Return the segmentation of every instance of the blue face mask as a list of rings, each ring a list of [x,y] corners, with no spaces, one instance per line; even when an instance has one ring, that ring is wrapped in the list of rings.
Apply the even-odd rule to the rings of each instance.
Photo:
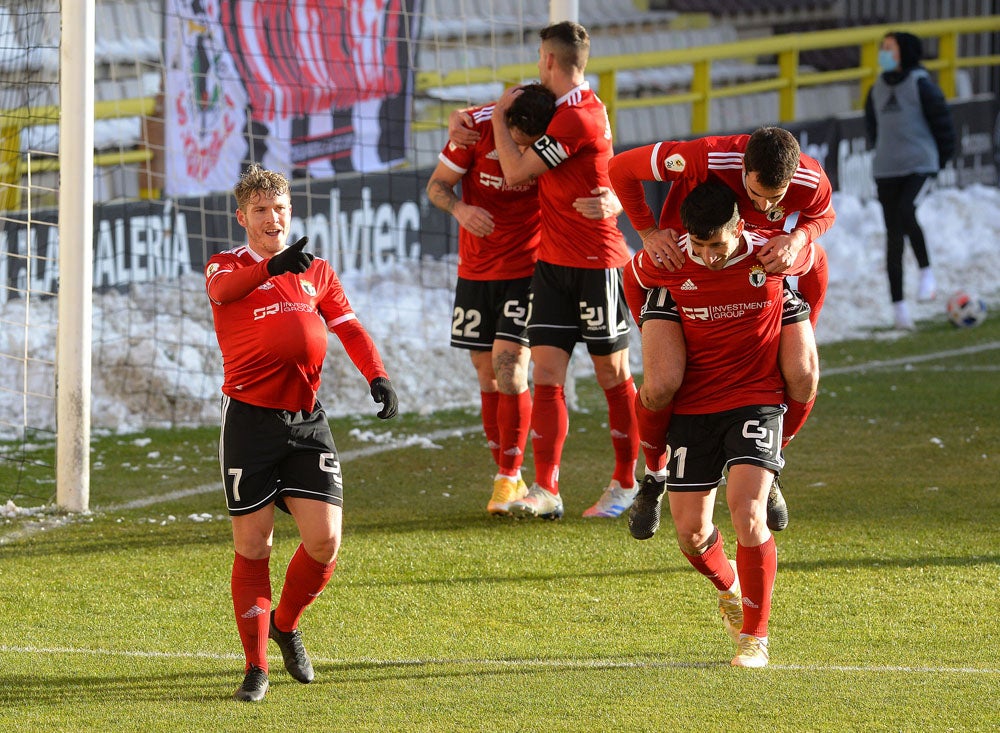
[[[898,69],[898,64],[894,56],[892,51],[883,49],[878,52],[878,65],[883,72],[893,71]]]

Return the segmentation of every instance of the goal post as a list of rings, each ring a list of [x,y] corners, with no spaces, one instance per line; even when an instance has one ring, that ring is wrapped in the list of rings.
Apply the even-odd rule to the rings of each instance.
[[[89,511],[90,477],[90,451],[93,249],[95,0],[61,0],[62,24],[60,50],[60,91],[61,109],[59,129],[60,170],[58,215],[60,284],[58,298],[56,417],[56,479],[58,508],[74,512]]]

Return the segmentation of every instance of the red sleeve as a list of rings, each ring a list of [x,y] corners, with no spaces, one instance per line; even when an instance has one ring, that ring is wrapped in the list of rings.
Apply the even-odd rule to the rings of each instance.
[[[332,327],[331,331],[340,339],[350,359],[364,376],[369,384],[376,377],[388,377],[379,353],[374,343],[366,330],[356,318],[351,318],[343,321]]]
[[[208,295],[212,301],[220,305],[236,301],[245,297],[269,279],[270,275],[267,270],[267,259],[250,266],[244,267],[229,265],[220,266],[216,263],[210,262],[207,268],[207,282],[206,287]]]
[[[651,164],[656,147],[655,145],[648,145],[617,154],[611,158],[609,165],[609,176],[613,187],[634,229],[639,232],[656,226],[656,218],[648,206],[642,181],[655,179]]]
[[[811,204],[800,212],[793,231],[800,230],[804,232],[810,242],[816,240],[832,226],[835,220],[835,213],[832,203],[832,186],[827,175],[823,169],[819,167],[820,175],[816,195]]]

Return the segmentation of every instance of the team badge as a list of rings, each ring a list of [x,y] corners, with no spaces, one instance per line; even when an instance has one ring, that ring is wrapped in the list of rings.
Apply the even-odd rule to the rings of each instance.
[[[311,297],[316,297],[317,292],[312,282],[305,280],[301,280],[301,285],[304,292]]]
[[[754,287],[762,287],[766,281],[766,273],[763,267],[759,265],[755,265],[750,269],[748,279],[750,284]]]
[[[771,209],[767,212],[766,217],[769,221],[774,222],[779,221],[785,218],[786,214],[785,210],[782,206],[778,205]]]
[[[220,267],[219,263],[213,263],[208,266],[206,273],[206,277],[211,277]]]
[[[678,154],[673,154],[664,160],[663,166],[666,171],[676,173],[683,172],[686,166],[686,162],[682,155]]]

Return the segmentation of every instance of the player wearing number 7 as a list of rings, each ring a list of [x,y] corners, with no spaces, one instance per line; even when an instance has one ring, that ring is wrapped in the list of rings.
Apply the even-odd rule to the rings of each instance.
[[[678,242],[686,255],[683,265],[675,271],[652,267],[645,273],[656,288],[650,291],[642,318],[643,364],[647,376],[673,364],[670,322],[680,322],[687,351],[687,368],[674,400],[674,410],[666,440],[669,506],[682,554],[717,588],[724,624],[737,645],[733,666],[762,667],[768,663],[768,622],[777,567],[775,542],[766,522],[766,501],[772,481],[784,465],[781,448],[784,382],[778,366],[778,347],[782,329],[784,275],[799,275],[811,266],[812,249],[807,245],[784,274],[767,273],[759,257],[768,238],[744,230],[734,191],[721,183],[702,183],[693,188],[681,204],[680,217],[686,233]],[[737,541],[735,570],[724,552],[722,532],[713,523],[714,499],[724,471],[728,471],[726,497]],[[799,317],[804,339],[812,339],[808,306],[803,302]]]
[[[330,330],[340,338],[350,359],[368,381],[373,399],[384,406],[377,416],[386,420],[397,413],[397,399],[376,347],[351,308],[337,276],[328,262],[304,251],[307,237],[286,247],[291,219],[290,186],[285,176],[251,164],[234,189],[238,223],[246,229],[247,244],[210,257],[206,270],[206,285],[224,365],[220,458],[235,547],[231,586],[236,622],[245,657],[244,680],[233,696],[240,701],[261,701],[269,687],[267,639],[275,639],[289,674],[301,683],[311,682],[315,674],[297,625],[304,611],[323,591],[334,571],[341,539],[343,490],[340,463],[325,411],[317,396]],[[276,506],[292,515],[302,540],[288,565],[278,605],[273,609],[269,566]]]

